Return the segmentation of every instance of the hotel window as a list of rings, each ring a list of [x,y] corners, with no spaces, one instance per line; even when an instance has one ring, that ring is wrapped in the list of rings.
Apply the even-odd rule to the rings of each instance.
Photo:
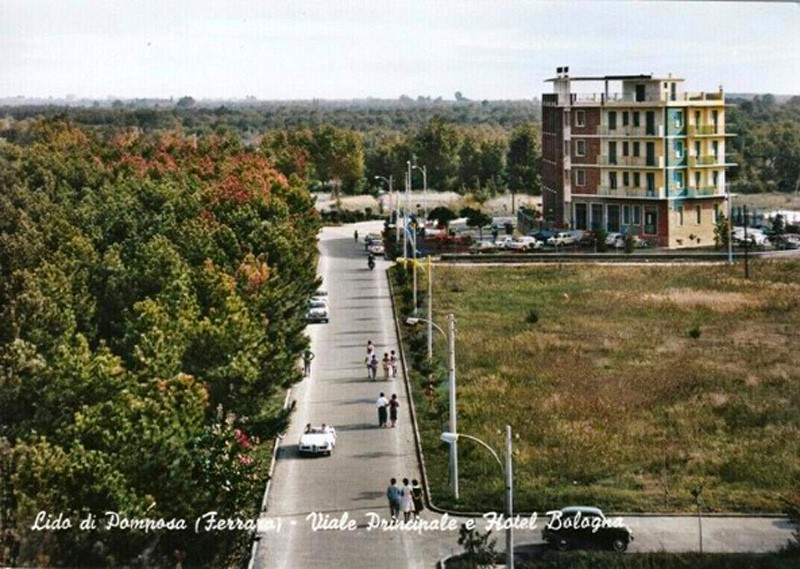
[[[635,206],[631,206],[632,214],[632,224],[638,225],[641,224],[641,207],[637,205],[633,205]]]
[[[631,223],[630,220],[630,206],[626,205],[622,205],[622,224],[624,225],[628,225]]]
[[[633,145],[633,156],[636,157],[640,157],[640,142],[634,140]]]
[[[609,131],[610,130],[616,130],[617,126],[617,118],[616,111],[609,111],[608,116]]]
[[[576,140],[575,153],[576,156],[582,157],[586,156],[586,144],[585,140],[578,139],[580,140]]]
[[[677,225],[679,226],[683,226],[684,222],[684,208],[683,206],[679,206],[677,210]]]
[[[629,126],[629,112],[623,110],[622,115],[622,126],[625,127]]]
[[[674,122],[675,124],[675,128],[680,130],[683,126],[683,112],[681,111],[676,111],[674,116],[675,120]]]
[[[714,204],[713,209],[713,221],[714,223],[718,223],[720,219],[720,211],[719,204]]]
[[[576,186],[585,186],[586,182],[586,177],[585,170],[579,169],[575,169]]]
[[[641,186],[640,172],[634,172],[633,175],[633,187],[638,188]]]
[[[576,111],[576,127],[583,127],[586,125],[585,118],[585,111],[579,110],[580,111]]]
[[[712,122],[714,133],[717,133],[718,128],[719,124],[719,112],[716,110],[712,110]]]
[[[712,141],[712,153],[714,157],[714,161],[717,162],[719,161],[719,142],[717,141]]]
[[[700,111],[695,111],[694,115],[695,119],[695,126],[698,126],[698,128],[701,124],[701,115]]]
[[[627,141],[623,141],[622,146],[622,155],[625,156],[629,156],[629,142]]]
[[[699,172],[695,172],[694,175],[694,184],[695,188],[699,189],[701,184],[701,173]]]
[[[636,111],[632,113],[633,117],[633,127],[638,128],[640,125],[640,112]]]
[[[616,189],[618,185],[617,180],[617,172],[609,172],[609,185],[610,189]]]
[[[702,217],[701,206],[696,204],[695,209],[695,223],[699,225],[700,224],[702,223]]]
[[[719,177],[719,173],[717,171],[713,171],[712,174],[712,184],[714,188],[718,188]]]
[[[622,175],[623,187],[625,188],[629,187],[629,183],[630,179],[629,176],[629,172],[625,171]]]

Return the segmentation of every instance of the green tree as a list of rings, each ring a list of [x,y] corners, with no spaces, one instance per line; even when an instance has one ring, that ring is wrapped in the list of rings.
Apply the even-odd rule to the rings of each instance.
[[[459,213],[460,217],[467,217],[467,227],[476,228],[479,230],[479,236],[482,240],[482,229],[491,223],[492,218],[480,210],[470,207],[464,207]]]
[[[445,206],[438,206],[428,212],[427,220],[434,220],[439,227],[447,227],[452,220],[456,218],[455,212]]]
[[[413,138],[410,148],[417,163],[426,165],[427,171],[428,187],[446,190],[455,189],[458,178],[458,166],[459,162],[458,153],[460,142],[458,132],[455,127],[439,117],[435,117],[417,134]]]
[[[527,124],[516,127],[510,134],[507,163],[508,173],[508,184],[511,191],[532,194],[540,194],[541,127],[537,124]]]

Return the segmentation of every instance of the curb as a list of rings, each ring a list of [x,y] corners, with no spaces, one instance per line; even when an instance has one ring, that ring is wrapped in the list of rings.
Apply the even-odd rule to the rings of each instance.
[[[281,440],[283,439],[283,435],[279,434],[274,439],[271,459],[269,469],[267,475],[267,479],[260,509],[258,514],[264,514],[267,510],[267,504],[272,480],[278,452]],[[253,535],[253,543],[251,547],[251,555],[246,569],[253,569],[260,539],[257,530]],[[292,389],[288,388],[284,402],[283,409],[288,408]]]
[[[402,334],[398,320],[397,308],[395,304],[394,292],[391,278],[389,274],[391,267],[385,271],[391,301],[395,331],[398,341],[398,348],[403,375],[403,380],[406,392],[406,396],[410,410],[411,421],[413,426],[415,446],[415,450],[420,467],[420,474],[423,491],[423,496],[425,505],[428,509],[439,512],[439,510],[434,508],[432,504],[426,472],[424,455],[422,450],[421,441],[413,398],[403,345]]]

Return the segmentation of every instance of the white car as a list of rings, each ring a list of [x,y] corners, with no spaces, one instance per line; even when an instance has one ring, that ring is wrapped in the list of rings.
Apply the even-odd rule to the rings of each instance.
[[[520,251],[521,250],[528,250],[537,249],[541,247],[541,242],[532,237],[528,236],[522,236],[513,239],[508,245],[508,249]]]
[[[508,249],[513,241],[513,238],[510,236],[502,236],[495,241],[495,245],[497,249]]]
[[[558,232],[547,240],[547,245],[557,247],[561,246],[574,245],[578,243],[577,237],[571,232]]]
[[[330,456],[334,449],[336,444],[336,432],[334,427],[324,425],[316,426],[307,425],[305,431],[301,436],[299,441],[298,450],[300,454],[324,454]]]
[[[496,251],[497,247],[495,243],[488,241],[478,241],[469,246],[469,252],[477,254],[484,253],[491,253]]]
[[[312,297],[309,301],[306,319],[309,322],[323,322],[325,323],[329,322],[329,314],[328,303],[326,299],[322,297]]]
[[[620,249],[625,247],[625,237],[622,233],[616,232],[609,232],[606,237],[605,244],[608,246],[612,246],[615,248]]]
[[[368,252],[376,256],[382,256],[384,253],[384,246],[382,242],[377,240],[373,240],[368,247]]]

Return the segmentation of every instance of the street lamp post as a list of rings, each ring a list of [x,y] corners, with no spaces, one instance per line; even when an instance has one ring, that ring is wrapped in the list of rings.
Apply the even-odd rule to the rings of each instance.
[[[506,424],[505,433],[505,466],[496,453],[488,444],[478,438],[453,431],[441,433],[441,440],[450,444],[452,448],[461,437],[477,442],[489,450],[499,464],[504,475],[507,524],[506,537],[506,567],[509,569],[514,569],[514,559],[513,550],[514,546],[513,527],[513,477],[512,454],[512,435],[510,426]]]
[[[430,320],[417,317],[410,317],[405,322],[410,325],[415,325],[420,322],[426,322],[430,327],[434,328],[447,337],[448,341],[448,379],[449,401],[449,432],[457,433],[456,383],[455,352],[455,317],[452,313],[447,316],[448,326],[448,333],[445,333],[443,329]],[[450,446],[450,466],[451,486],[454,497],[457,501],[460,498],[458,476],[458,458],[457,443],[455,440]]]
[[[424,215],[427,220],[427,169],[425,165],[421,167],[417,165],[413,165],[412,168],[416,169],[421,171],[423,175],[423,193]]]
[[[381,180],[385,181],[388,185],[390,197],[390,204],[394,203],[394,209],[391,211],[395,212],[396,239],[395,244],[399,243],[399,216],[397,212],[398,209],[395,196],[393,190],[393,177],[390,173],[388,180],[385,176],[375,175],[374,178],[376,180]]]

